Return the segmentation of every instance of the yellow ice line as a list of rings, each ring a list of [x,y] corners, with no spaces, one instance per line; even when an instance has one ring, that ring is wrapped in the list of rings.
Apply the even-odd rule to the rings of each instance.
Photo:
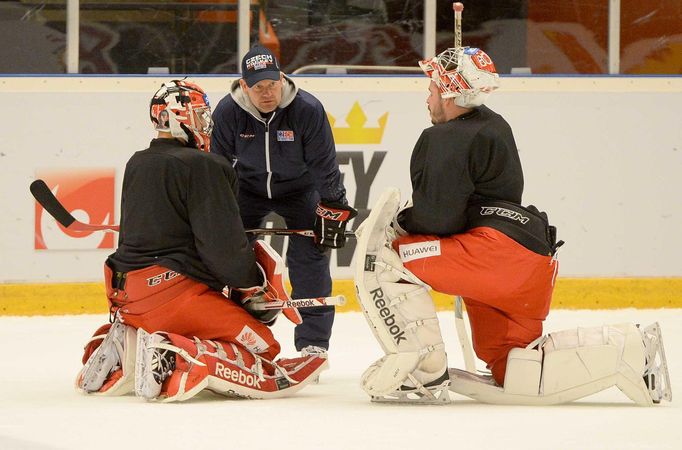
[[[552,309],[567,309],[682,308],[682,278],[560,278],[557,282],[552,303]],[[102,283],[59,283],[57,284],[0,284],[0,316],[16,316],[90,314],[107,313],[107,305]],[[334,280],[333,295],[345,295],[348,301],[345,306],[337,307],[338,312],[360,311],[352,280]],[[453,297],[438,293],[432,293],[437,310],[448,310],[453,308]]]

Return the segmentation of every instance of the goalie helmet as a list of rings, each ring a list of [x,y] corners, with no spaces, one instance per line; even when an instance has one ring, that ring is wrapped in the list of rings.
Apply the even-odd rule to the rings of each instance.
[[[482,105],[492,91],[499,87],[499,76],[491,59],[485,52],[480,49],[471,47],[448,48],[432,59],[420,61],[419,64],[424,73],[437,84],[442,98],[454,98],[457,105],[468,108]]]
[[[162,84],[161,88],[154,94],[150,104],[150,117],[156,131],[170,132],[173,136],[203,151],[209,151],[210,143],[210,137],[213,126],[210,105],[206,94],[197,84],[182,80],[173,80],[167,83]]]

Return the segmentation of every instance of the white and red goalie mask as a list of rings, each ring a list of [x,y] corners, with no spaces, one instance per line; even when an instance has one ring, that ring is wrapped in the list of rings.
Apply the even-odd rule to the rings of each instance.
[[[210,145],[210,137],[213,126],[210,106],[206,93],[196,84],[182,80],[174,80],[163,84],[153,97],[150,104],[150,117],[156,131],[170,132],[172,136],[203,151],[209,151]]]
[[[499,87],[499,76],[491,59],[485,52],[480,49],[471,47],[448,48],[432,59],[420,61],[419,65],[426,75],[437,84],[442,98],[454,98],[457,105],[468,108],[482,105],[492,91]]]

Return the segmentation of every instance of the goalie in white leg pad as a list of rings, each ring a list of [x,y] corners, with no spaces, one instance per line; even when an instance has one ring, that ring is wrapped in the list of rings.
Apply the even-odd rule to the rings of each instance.
[[[643,329],[632,324],[628,324],[568,330],[551,333],[524,348],[513,349],[508,356],[504,387],[497,386],[492,380],[456,369],[450,369],[452,391],[486,403],[503,404],[548,405],[570,402],[615,386],[638,405],[649,406],[663,399],[672,400],[670,381],[659,325],[656,323]]]
[[[387,354],[366,370],[362,378],[362,388],[376,401],[424,401],[441,403],[449,401],[447,367],[447,360],[435,308],[426,286],[412,274],[403,267],[399,257],[390,245],[395,235],[390,223],[400,203],[400,193],[395,189],[388,189],[380,198],[363,224],[356,251],[357,259],[355,282],[363,312],[383,350]]]

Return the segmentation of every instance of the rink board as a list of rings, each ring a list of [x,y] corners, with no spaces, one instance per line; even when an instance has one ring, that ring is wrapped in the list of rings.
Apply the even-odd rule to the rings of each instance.
[[[513,128],[526,176],[523,202],[547,211],[565,245],[561,250],[559,276],[552,307],[578,309],[631,308],[682,308],[682,260],[679,256],[682,221],[682,176],[682,136],[679,124],[679,106],[682,102],[682,77],[598,77],[502,77],[502,87],[490,98],[489,106],[504,116]],[[86,76],[68,77],[17,76],[0,78],[0,89],[7,108],[17,120],[0,122],[0,134],[4,139],[0,169],[0,194],[5,212],[0,218],[0,315],[56,315],[107,311],[101,282],[103,262],[115,247],[116,235],[102,232],[74,235],[56,224],[32,199],[27,187],[36,178],[45,178],[77,219],[99,224],[118,222],[123,167],[133,151],[144,148],[153,134],[146,115],[150,95],[167,78]],[[350,201],[361,213],[349,226],[355,229],[387,186],[399,187],[405,200],[410,194],[409,155],[421,131],[430,125],[425,103],[428,79],[418,76],[383,77],[379,76],[331,77],[295,76],[296,84],[319,97],[332,123],[339,164]],[[350,303],[339,311],[358,311],[352,280],[355,242],[351,239],[345,249],[332,252],[331,269],[335,294],[345,294]],[[214,106],[225,93],[234,76],[205,76],[197,79],[206,90]],[[434,295],[439,310],[451,308],[451,296]],[[269,241],[280,254],[286,252],[286,240],[278,237]]]

